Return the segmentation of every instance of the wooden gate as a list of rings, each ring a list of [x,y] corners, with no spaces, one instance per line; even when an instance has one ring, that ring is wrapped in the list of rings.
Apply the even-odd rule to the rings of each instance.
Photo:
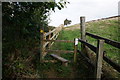
[[[61,53],[74,53],[74,62],[76,62],[76,58],[77,54],[76,56],[77,50],[77,45],[75,45],[75,39],[73,40],[56,40],[58,36],[60,31],[63,29],[63,25],[60,25],[60,26],[54,29],[53,30],[46,33],[43,31],[39,31],[41,32],[40,36],[41,40],[40,44],[41,42],[40,49],[40,60],[43,61],[44,61],[44,58],[48,52]],[[53,44],[55,42],[60,42],[69,43],[73,43],[74,51],[64,50],[51,50],[50,48]]]

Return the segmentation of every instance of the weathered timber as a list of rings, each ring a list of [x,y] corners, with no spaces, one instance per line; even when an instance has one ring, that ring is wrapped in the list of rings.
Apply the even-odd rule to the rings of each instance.
[[[77,59],[77,52],[78,40],[77,38],[74,38],[74,63],[76,63]],[[76,41],[76,39],[77,39],[77,40]]]
[[[81,56],[84,57],[84,58],[91,66],[93,70],[95,68],[95,64],[87,57],[86,57],[84,53],[83,53],[79,50],[77,50],[78,54],[79,52]]]
[[[44,40],[43,42],[44,38],[44,32],[41,32],[40,35],[40,62],[44,61],[43,60],[44,48],[43,49]]]
[[[96,52],[97,50],[96,59],[96,65],[95,74],[96,80],[101,80],[102,66],[103,54],[103,50],[104,40],[98,40],[97,48]]]
[[[40,59],[43,61],[46,54],[45,49],[46,51],[46,48],[50,49],[50,48],[54,42],[50,42],[45,39],[48,38],[48,40],[56,40],[58,36],[60,31],[62,30],[63,26],[64,25],[60,25],[60,26],[54,29],[53,30],[46,33],[45,32],[41,30],[40,39],[41,37],[40,41],[41,39],[40,46]],[[46,40],[46,41],[45,42],[45,40]],[[46,47],[47,46],[49,47]]]
[[[49,42],[48,47],[50,49],[51,42]],[[51,33],[48,38],[49,41],[51,37]],[[49,32],[51,31],[50,29]]]
[[[44,51],[43,58],[47,55],[47,52]]]
[[[96,53],[96,51],[97,47],[94,46],[89,43],[88,43],[84,41],[79,38],[78,41],[79,41],[87,46],[93,51]]]
[[[70,43],[74,43],[74,41],[70,40],[45,40],[43,41],[55,42],[63,42]]]
[[[56,40],[59,34],[58,32],[54,37],[56,37],[51,40]],[[54,43],[53,41],[50,46],[51,47]]]
[[[59,34],[58,32],[53,40],[56,40]]]
[[[56,29],[53,29],[51,32],[45,33],[45,36],[47,36],[54,32]]]
[[[96,39],[101,39],[105,40],[105,44],[106,43],[120,49],[120,42],[115,41],[105,38],[101,37],[97,35],[96,35],[86,32],[86,35],[90,36]]]
[[[55,39],[53,38],[58,34],[53,34],[53,35],[49,40]]]
[[[44,42],[43,48],[45,48],[49,43],[50,42],[46,42],[45,44]]]
[[[83,41],[87,41],[86,40],[85,32],[86,34],[85,29],[85,17],[83,16],[81,17],[80,18],[80,26],[81,38]],[[81,51],[84,52],[85,52],[85,46],[82,42],[81,44]]]
[[[59,56],[54,54],[51,54],[49,55],[56,59],[62,62],[63,65],[66,66],[68,65],[68,60],[65,59]]]
[[[119,72],[120,72],[120,65],[118,65],[118,64],[114,62],[106,56],[103,55],[103,60],[104,60],[109,64],[116,70]],[[80,39],[78,40],[83,43],[89,47],[90,49],[96,53],[96,50],[98,48]],[[104,52],[103,51],[103,53],[104,53]]]
[[[46,52],[52,52],[63,53],[74,53],[74,51],[70,51],[60,50],[48,50],[50,49],[46,50]]]
[[[85,33],[85,17],[83,16],[81,17],[80,18],[80,28],[81,32],[80,30],[81,34],[81,38],[84,42],[86,40]]]
[[[119,72],[120,72],[120,65],[114,62],[106,56],[103,56],[103,59],[116,70]]]
[[[54,43],[53,41],[51,44],[51,47]]]
[[[45,60],[42,62],[48,63],[46,62],[56,63],[58,61],[56,60]]]
[[[55,32],[59,33],[62,29],[63,27],[63,25],[60,25],[60,26],[47,33],[45,33],[45,36],[49,36],[51,34]]]

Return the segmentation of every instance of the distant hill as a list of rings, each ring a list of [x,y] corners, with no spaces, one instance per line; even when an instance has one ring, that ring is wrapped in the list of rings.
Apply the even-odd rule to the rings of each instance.
[[[101,21],[114,20],[118,20],[119,16],[113,16],[111,17],[103,18],[95,20],[88,21],[87,20],[86,25],[88,25],[88,23],[98,22]],[[64,30],[69,30],[80,29],[80,23],[72,25],[64,28],[66,29]]]

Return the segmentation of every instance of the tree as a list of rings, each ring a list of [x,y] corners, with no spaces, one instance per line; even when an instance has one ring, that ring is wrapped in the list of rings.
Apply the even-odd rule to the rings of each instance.
[[[66,25],[71,24],[72,21],[70,20],[65,19],[64,21],[64,25],[68,26]]]
[[[47,27],[48,25],[50,12],[53,11],[55,11],[55,7],[56,7],[61,10],[63,8],[64,8],[67,3],[68,2],[66,2],[62,0],[62,1],[57,3],[53,2],[3,2],[2,5],[2,14],[3,24],[2,22],[3,26],[3,42],[9,42],[17,40],[24,38],[30,37],[33,38],[38,37],[39,40],[39,30],[42,28],[43,29]]]
[[[2,44],[3,62],[3,76],[6,77],[6,76],[9,77],[14,76],[20,73],[21,74],[19,71],[19,68],[21,71],[21,66],[20,68],[19,64],[13,64],[12,68],[11,66],[10,68],[11,63],[14,63],[16,60],[17,62],[16,57],[20,57],[19,59],[27,58],[28,57],[23,55],[27,55],[23,52],[21,51],[25,50],[23,51],[30,51],[30,49],[34,47],[34,44],[41,42],[39,41],[40,37],[39,30],[47,27],[48,25],[50,12],[53,11],[55,11],[55,7],[56,7],[61,10],[63,8],[64,8],[67,3],[66,1],[62,0],[61,1],[57,3],[55,2],[3,2],[2,5],[2,27]],[[13,55],[17,55],[14,57],[13,57],[12,61],[10,60]],[[16,63],[20,63],[19,61]],[[8,70],[9,67],[9,72]],[[19,54],[18,52],[19,50]],[[25,52],[27,53],[29,52]],[[24,73],[24,70],[23,71]]]

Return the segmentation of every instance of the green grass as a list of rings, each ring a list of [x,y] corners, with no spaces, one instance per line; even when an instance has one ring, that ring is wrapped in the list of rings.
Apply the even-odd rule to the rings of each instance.
[[[58,35],[58,40],[70,40],[74,41],[74,38],[79,38],[80,36],[80,31],[79,33],[80,30],[71,31],[73,30],[66,31],[64,30],[62,31],[61,32],[59,36]],[[53,47],[51,48],[55,50],[57,49],[58,50],[73,50],[74,49],[74,45],[75,44],[71,43],[58,42],[54,43]],[[59,47],[58,48],[58,46],[59,46]]]
[[[120,38],[119,32],[117,31],[119,31],[118,20],[108,20],[104,21],[101,21],[93,23],[89,23],[87,28],[86,31],[100,36],[106,38],[116,41],[120,42],[119,38]],[[119,55],[120,50],[112,46],[105,43],[104,48],[104,49],[107,53],[108,58],[109,57],[114,61],[120,64],[120,53]],[[97,40],[94,39],[90,37],[87,37],[88,42],[89,42],[94,45],[97,46]]]
[[[116,20],[109,20],[105,21],[101,21],[94,23],[90,23],[86,26],[88,26],[86,30],[88,32],[99,35],[103,37],[117,41],[118,41],[118,37],[120,37],[119,33],[117,32],[119,31],[118,28],[119,30],[118,25],[118,21]]]
[[[59,62],[51,63],[52,62],[44,63],[40,63],[39,65],[38,72],[40,73],[38,73],[41,78],[64,78],[68,77],[71,73],[72,70],[71,69],[70,65],[66,66],[68,67],[63,66],[61,62],[57,61]],[[46,58],[48,58],[47,56]],[[52,73],[52,77],[51,75]],[[49,57],[50,57],[50,56],[49,55]]]
[[[105,20],[107,21],[102,21],[91,23],[89,23],[85,26],[87,26],[86,31],[100,36],[103,37],[107,38],[112,40],[119,41],[120,35],[118,33],[118,21],[116,20]],[[58,38],[58,40],[74,40],[74,38],[80,38],[80,29],[68,30],[64,30],[66,29],[62,30]],[[94,76],[90,74],[93,74],[89,68],[85,62],[84,64],[84,59],[80,58],[82,59],[78,61],[80,62],[75,65],[80,65],[76,67],[77,71],[78,71],[77,74],[80,78],[84,78],[89,76],[87,75]],[[120,64],[120,53],[119,55],[120,50],[110,45],[106,44],[105,43],[104,48],[107,53],[107,56],[111,58],[114,61]],[[57,73],[59,77],[67,77],[71,74],[68,73],[71,73],[71,67],[74,65],[70,63],[69,65],[70,66],[66,68],[61,66],[58,62],[57,64],[55,64],[54,63],[54,68]],[[56,42],[55,42],[52,47],[51,49],[56,50],[74,50],[74,44],[72,43]],[[62,53],[59,55],[71,61],[73,61],[73,53],[70,53],[66,54]],[[86,37],[88,42],[95,46],[97,46],[97,40],[92,38],[88,36]],[[78,25],[77,23],[75,26],[73,25],[69,27],[66,28],[69,28],[76,27],[76,25]],[[79,42],[78,49],[80,49],[80,44]],[[57,54],[59,53],[55,53],[53,54]],[[53,64],[51,64],[52,65],[53,67]]]
[[[74,38],[80,37],[80,30],[77,29],[74,31],[71,30],[67,31],[64,30],[60,32],[62,33],[59,35],[58,39],[67,40],[74,40]]]
[[[118,30],[119,32],[118,21],[119,20],[108,20],[104,21],[101,21],[97,22],[89,23],[86,25],[87,29],[86,27],[86,32],[90,32],[90,33],[98,35],[102,37],[110,39],[116,41],[120,42],[120,36]],[[120,53],[119,55],[120,50],[112,46],[105,43],[104,48],[104,49],[107,53],[108,58],[109,57],[114,61],[120,64]],[[58,39],[67,40],[74,40],[72,39],[76,38],[80,37],[80,30],[78,29],[74,29],[76,30],[63,30],[60,35]],[[72,50],[73,50],[73,49],[72,45],[71,45],[67,43],[55,43],[55,47],[52,47],[55,49],[57,47],[57,49]],[[88,36],[86,37],[88,42],[95,46],[97,46],[97,40]],[[77,23],[74,27],[73,25],[69,27],[67,28],[76,27]],[[60,45],[59,47],[56,46]]]

